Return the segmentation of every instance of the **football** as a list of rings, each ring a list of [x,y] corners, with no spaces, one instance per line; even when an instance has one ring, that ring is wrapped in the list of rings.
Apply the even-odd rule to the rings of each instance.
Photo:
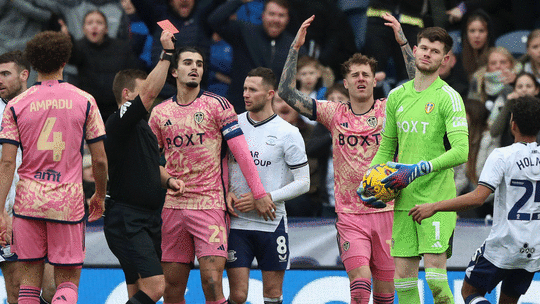
[[[385,164],[377,164],[368,169],[363,176],[362,185],[364,189],[364,195],[368,197],[373,195],[385,203],[390,201],[396,198],[399,193],[399,190],[394,190],[386,188],[381,181],[386,177],[396,171],[396,169],[390,167]]]

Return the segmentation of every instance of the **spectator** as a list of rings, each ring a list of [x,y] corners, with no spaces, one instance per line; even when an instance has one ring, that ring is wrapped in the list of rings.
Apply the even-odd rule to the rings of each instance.
[[[244,80],[250,70],[259,66],[270,68],[279,79],[285,62],[290,45],[294,37],[284,30],[289,22],[289,8],[287,0],[268,0],[265,4],[262,19],[262,24],[258,25],[230,19],[231,15],[243,4],[243,0],[232,0],[221,5],[213,11],[208,20],[213,29],[226,41],[232,45],[234,53],[232,67],[231,84],[228,95],[228,99],[233,105],[237,114],[245,111],[242,93]]]
[[[12,0],[8,1],[4,0],[0,2],[0,54],[16,50],[23,50],[27,41],[28,41],[36,34],[42,31],[52,17],[55,6],[54,2],[34,0]]]
[[[321,172],[320,171],[321,167],[316,156],[308,154],[308,160],[310,175],[310,187],[308,192],[285,202],[286,212],[290,217],[307,217],[320,216],[322,212],[322,202],[320,197],[318,194],[321,176],[320,177]],[[276,93],[273,103],[273,109],[276,114],[289,123],[298,128],[306,144],[306,153],[307,151],[307,143],[316,139],[313,137],[314,125],[308,123],[291,107],[278,95]]]
[[[117,108],[116,102],[111,88],[115,74],[120,70],[138,67],[138,63],[132,51],[128,41],[110,38],[108,35],[108,24],[105,16],[101,11],[95,10],[87,13],[84,18],[83,28],[84,38],[75,41],[70,62],[78,68],[77,84],[81,88],[94,96],[104,122]],[[63,31],[68,34],[68,30],[65,26]]]
[[[497,37],[506,32],[514,30],[514,18],[512,15],[513,6],[516,6],[511,3],[516,1],[494,0],[489,1],[469,0],[463,1],[454,1],[455,6],[447,11],[450,23],[455,24],[459,24],[463,18],[468,19],[468,15],[470,14],[474,15],[476,11],[480,10],[490,17],[493,22],[490,31],[493,35],[493,37]],[[524,1],[518,1],[516,5],[520,5],[524,4]]]
[[[145,71],[149,72],[152,66],[151,57],[151,53],[153,42],[152,36],[149,32],[148,28],[138,15],[135,8],[130,0],[122,0],[121,3],[129,21],[129,32],[130,42],[133,52],[141,62],[140,66],[145,68]]]
[[[538,82],[540,82],[540,28],[532,31],[528,36],[527,41],[527,53],[519,60],[522,62],[524,71],[533,74]]]
[[[145,23],[153,37],[155,41],[159,41],[162,30],[156,22],[168,19],[175,27],[180,32],[174,35],[178,38],[175,43],[176,48],[184,46],[194,46],[201,49],[206,58],[208,59],[209,49],[212,42],[211,38],[212,32],[206,24],[206,17],[211,8],[212,0],[163,0],[158,2],[153,0],[131,0],[140,17]],[[153,66],[158,62],[162,50],[159,43],[153,43],[151,58]],[[174,94],[174,88],[167,84],[162,92],[162,96],[169,97]]]
[[[318,60],[312,57],[305,55],[300,58],[298,62],[297,82],[297,86],[299,91],[312,98],[317,99],[324,99],[327,88],[324,86],[323,81],[322,75],[323,71],[323,67]]]
[[[398,14],[397,20],[400,21],[404,35],[410,45],[416,45],[417,35],[424,26],[423,20],[421,14],[423,1],[403,1],[393,0],[389,1],[377,0],[370,0],[370,4],[366,14],[368,15],[366,40],[365,47],[365,54],[376,59],[378,63],[378,71],[383,71],[390,75],[389,73],[393,72],[389,65],[391,60],[395,66],[395,81],[398,83],[403,80],[408,80],[407,70],[402,59],[402,52],[400,46],[396,44],[393,38],[392,29],[385,26],[386,20],[382,17],[386,14]],[[376,99],[383,96],[375,96]]]
[[[208,91],[215,93],[221,96],[227,96],[231,81],[232,64],[233,56],[233,51],[231,45],[225,41],[215,32],[214,32],[212,36],[213,43],[210,47],[208,79]]]
[[[308,55],[317,59],[324,66],[331,68],[334,75],[341,75],[341,64],[345,61],[357,51],[354,33],[349,22],[337,22],[334,20],[347,20],[347,16],[339,8],[335,1],[323,0],[310,0],[308,6],[304,0],[288,0],[290,4],[290,14],[291,20],[287,28],[290,33],[296,33],[302,22],[314,14],[316,17],[311,25],[312,30],[307,33],[306,42],[306,46]]]
[[[468,80],[470,81],[474,72],[486,63],[486,54],[489,48],[494,45],[494,41],[493,32],[491,28],[491,18],[483,11],[479,10],[469,15],[462,31],[462,41],[463,47],[461,55],[461,62],[465,71]]]
[[[540,92],[540,85],[534,76],[527,72],[521,72],[516,78],[514,86],[514,91],[506,97],[505,103],[492,111],[490,119],[492,122],[490,133],[493,138],[500,138],[500,147],[504,147],[510,145],[514,142],[514,138],[509,127],[510,119],[510,110],[514,101],[519,97],[526,96],[530,96],[537,97]]]
[[[521,66],[508,50],[503,47],[493,47],[488,50],[487,54],[487,63],[475,72],[470,83],[469,98],[472,99],[482,100],[485,104],[490,112],[494,107],[502,106],[507,95],[513,90],[512,85],[516,78],[516,74],[521,70]]]

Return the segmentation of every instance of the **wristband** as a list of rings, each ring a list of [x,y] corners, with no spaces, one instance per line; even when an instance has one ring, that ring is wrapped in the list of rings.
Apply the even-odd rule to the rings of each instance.
[[[169,184],[169,180],[172,179],[176,179],[176,178],[171,176],[171,177],[168,178],[166,182],[166,188],[168,189],[172,189]]]
[[[408,44],[408,41],[405,41],[404,43],[399,46],[402,47]]]
[[[166,53],[169,53],[174,54],[175,53],[175,49],[174,48],[172,49],[164,49],[162,50]]]

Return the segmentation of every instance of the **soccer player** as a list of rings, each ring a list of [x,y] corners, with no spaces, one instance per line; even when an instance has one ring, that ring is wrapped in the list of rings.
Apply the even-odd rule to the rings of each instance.
[[[164,298],[166,304],[185,303],[184,295],[189,274],[195,254],[199,260],[202,287],[207,303],[216,304],[226,303],[222,288],[222,276],[227,255],[227,221],[225,198],[226,175],[223,167],[226,163],[225,155],[226,149],[221,145],[225,141],[238,163],[247,181],[255,199],[255,206],[259,215],[271,220],[275,219],[275,205],[262,186],[252,157],[232,106],[225,98],[199,89],[204,67],[203,54],[197,48],[183,47],[176,51],[171,73],[176,82],[177,94],[156,106],[152,112],[149,123],[158,140],[159,147],[163,150],[167,162],[165,168],[170,175],[185,182],[185,190],[182,196],[176,197],[167,192],[162,213],[162,265],[166,283],[165,287]]]
[[[12,99],[23,92],[27,89],[27,82],[30,71],[30,64],[25,60],[21,51],[13,51],[0,55],[0,113],[4,112],[8,101]],[[17,255],[11,251],[9,240],[6,245],[0,248],[0,267],[4,278],[7,296],[7,304],[17,303],[19,288],[19,279],[20,271],[18,270],[19,264],[17,261]],[[8,213],[9,217],[6,217],[8,227],[12,227],[12,211],[15,199],[15,188],[19,178],[16,171],[7,197],[4,211]],[[22,160],[21,148],[17,149],[16,164],[16,169],[19,167]],[[6,236],[11,239],[11,228],[9,228]],[[0,155],[2,150],[0,145]],[[2,119],[0,116],[0,124]]]
[[[511,131],[515,138],[514,145],[495,149],[489,156],[480,176],[477,188],[473,191],[455,198],[430,204],[415,205],[408,214],[419,224],[440,211],[461,211],[481,206],[492,192],[495,192],[494,211],[494,221],[490,234],[481,247],[474,253],[467,269],[461,292],[466,304],[486,304],[490,303],[484,298],[486,292],[490,292],[502,281],[501,293],[498,303],[517,303],[521,295],[526,293],[536,272],[540,271],[540,252],[534,248],[540,248],[540,241],[537,236],[540,229],[538,196],[540,175],[540,154],[536,136],[540,129],[540,99],[529,96],[524,96],[517,99],[512,106]]]
[[[106,200],[104,231],[109,248],[119,260],[126,279],[129,300],[127,304],[154,304],[163,296],[165,285],[161,262],[161,209],[163,202],[161,187],[169,189],[173,196],[181,195],[184,185],[182,181],[171,177],[159,164],[160,156],[157,139],[147,123],[146,118],[154,100],[164,85],[174,50],[173,34],[164,30],[161,35],[161,45],[167,50],[148,77],[145,72],[138,70],[124,70],[117,73],[113,82],[113,91],[120,110],[112,114],[106,122],[107,139],[105,141],[105,147],[108,159],[110,187],[109,192],[110,198]]]
[[[237,162],[233,157],[229,157],[229,193],[227,205],[231,214],[231,229],[229,235],[228,259],[226,264],[230,289],[229,304],[245,303],[247,299],[250,268],[255,256],[262,272],[264,304],[279,304],[283,302],[282,286],[285,272],[289,265],[289,249],[287,219],[284,201],[294,198],[308,191],[310,184],[309,168],[303,139],[298,129],[285,121],[274,113],[272,106],[276,88],[276,78],[271,69],[260,67],[250,71],[245,79],[243,96],[247,112],[240,114],[238,118],[240,126],[244,133],[260,177],[264,187],[277,207],[275,220],[263,221],[254,210],[253,197]]]
[[[3,116],[0,138],[3,148],[0,164],[0,189],[1,233],[6,234],[5,224],[8,219],[4,213],[4,204],[13,178],[17,147],[21,146],[24,151],[21,165],[18,170],[20,179],[18,183],[13,211],[13,248],[24,268],[21,277],[18,303],[39,303],[39,299],[45,259],[55,266],[54,272],[57,288],[53,302],[58,298],[63,299],[65,303],[77,303],[79,278],[84,256],[85,213],[82,180],[82,149],[84,139],[88,142],[92,157],[93,171],[96,181],[96,193],[90,200],[88,221],[94,221],[101,217],[106,190],[107,162],[103,145],[105,130],[95,101],[91,95],[67,83],[61,81],[63,69],[69,58],[72,44],[69,38],[62,33],[47,31],[37,35],[28,42],[25,51],[28,60],[38,73],[38,83],[10,101]]]
[[[419,261],[423,255],[427,282],[432,292],[435,303],[453,303],[453,297],[448,284],[446,269],[446,259],[450,257],[452,237],[456,221],[456,213],[438,214],[422,225],[417,225],[408,215],[408,211],[418,203],[432,203],[439,200],[455,197],[456,192],[452,168],[466,161],[468,154],[468,132],[464,106],[460,95],[439,77],[439,67],[449,58],[448,54],[452,46],[452,39],[444,29],[436,27],[422,29],[418,36],[418,44],[413,50],[416,65],[415,78],[392,90],[389,95],[386,110],[386,119],[380,147],[370,165],[387,163],[398,170],[383,180],[386,186],[393,189],[402,189],[395,202],[391,252],[395,262],[396,270],[394,281],[399,301],[405,303],[419,303],[420,299],[417,284],[418,279]],[[366,203],[376,204],[376,197],[365,198],[360,188],[359,193]],[[397,146],[399,146],[397,158],[400,163],[392,163]]]
[[[374,302],[380,304],[394,303],[394,265],[390,253],[391,228],[393,219],[393,203],[386,204],[383,208],[377,209],[366,206],[356,194],[356,189],[376,152],[380,143],[386,104],[386,99],[374,100],[373,92],[376,82],[374,75],[376,70],[376,60],[356,53],[343,66],[344,84],[349,94],[349,103],[315,101],[295,89],[298,51],[305,41],[306,32],[314,17],[313,15],[302,24],[290,49],[278,92],[283,99],[298,112],[311,119],[315,119],[327,127],[332,134],[335,181],[335,193],[339,250],[350,281],[351,303],[369,303],[371,291],[371,280],[373,276],[373,294]]]

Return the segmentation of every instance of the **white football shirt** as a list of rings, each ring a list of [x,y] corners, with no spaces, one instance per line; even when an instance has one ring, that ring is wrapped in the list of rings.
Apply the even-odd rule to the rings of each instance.
[[[489,156],[479,179],[479,183],[495,191],[493,225],[490,233],[485,242],[485,258],[499,268],[508,269],[524,269],[530,272],[540,271],[540,239],[538,235],[540,228],[540,147],[535,143],[515,143],[511,146],[495,149]]]
[[[264,121],[255,122],[244,112],[238,116],[238,122],[244,134],[263,185],[266,192],[272,194],[272,192],[281,188],[293,181],[291,170],[300,168],[308,165],[304,141],[298,129],[274,114]],[[231,228],[236,229],[274,232],[283,217],[285,221],[285,227],[287,227],[285,206],[283,201],[274,201],[276,208],[276,218],[272,221],[265,221],[255,210],[245,213],[234,210],[240,217],[231,217]],[[229,172],[229,189],[239,198],[244,194],[251,191],[242,173],[238,164],[229,152],[228,166]]]

